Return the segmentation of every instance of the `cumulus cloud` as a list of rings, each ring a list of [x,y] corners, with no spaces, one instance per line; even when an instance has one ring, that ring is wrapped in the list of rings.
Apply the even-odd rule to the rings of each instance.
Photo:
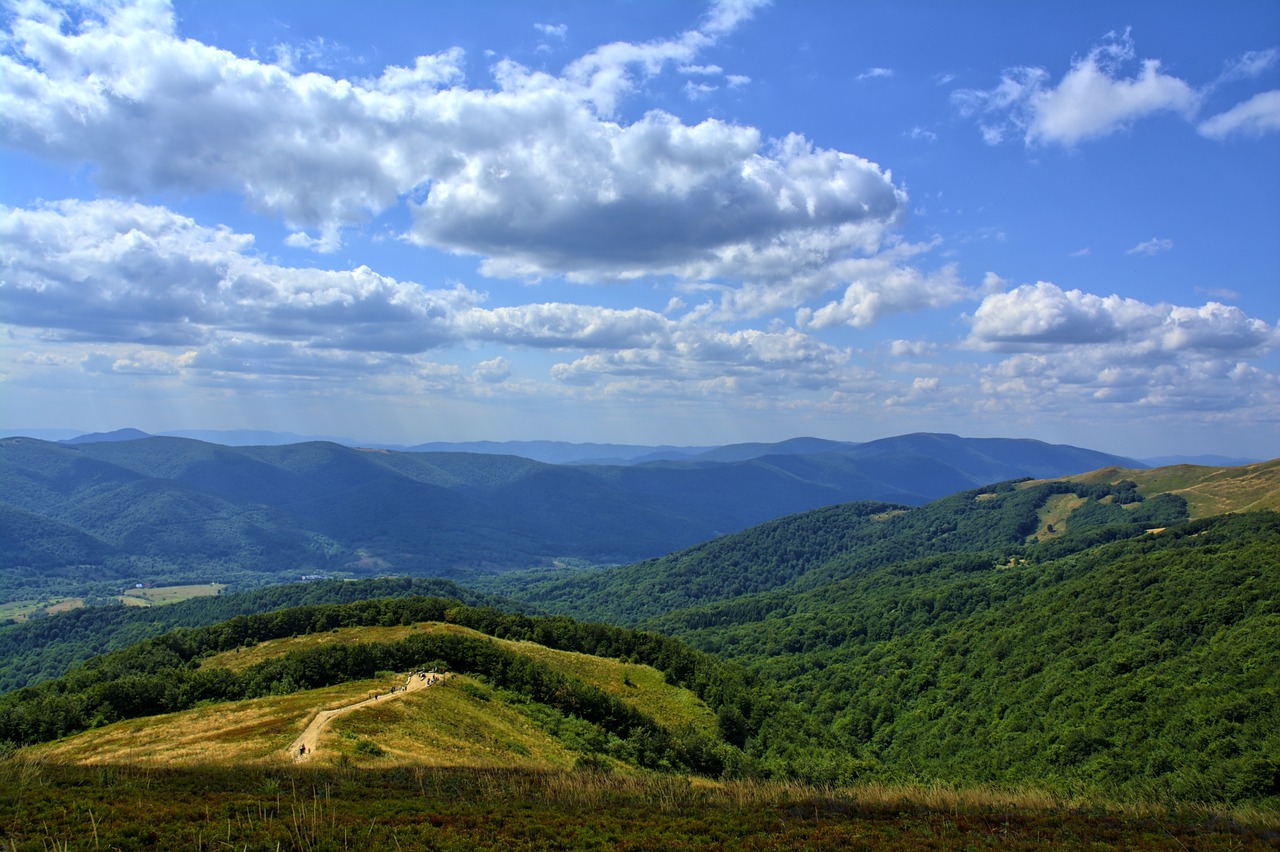
[[[1010,353],[1006,358],[981,370],[979,381],[983,398],[993,402],[1002,399],[1022,405],[1034,399],[1041,414],[1055,408],[1075,416],[1077,405],[1125,403],[1172,411],[1275,411],[1280,400],[1277,378],[1246,363],[1280,347],[1280,328],[1215,301],[1198,307],[1146,303],[1114,296],[1101,297],[1076,290],[1064,291],[1052,284],[1041,282],[987,297],[971,319],[971,344],[979,349]]]
[[[1208,138],[1220,140],[1234,134],[1257,137],[1269,132],[1280,131],[1280,89],[1258,94],[1228,110],[1213,116],[1198,125],[1198,132]]]
[[[988,90],[964,89],[953,92],[952,99],[963,115],[977,118],[985,140],[991,145],[1019,136],[1028,144],[1059,144],[1071,146],[1083,140],[1106,136],[1128,127],[1137,120],[1160,112],[1172,112],[1190,119],[1199,107],[1200,95],[1184,80],[1161,72],[1159,59],[1142,59],[1136,72],[1126,78],[1126,69],[1137,61],[1134,43],[1127,32],[1121,36],[1113,34],[1074,63],[1057,85],[1050,85],[1050,72],[1039,67],[1021,67],[1005,70],[998,85]]]
[[[9,324],[48,329],[68,339],[143,342],[161,345],[191,345],[209,340],[212,328],[301,340],[330,348],[419,351],[443,344],[457,335],[447,320],[481,298],[466,289],[431,290],[382,276],[363,266],[349,271],[288,268],[267,264],[252,255],[253,238],[221,228],[207,228],[163,208],[102,200],[89,202],[69,201],[34,210],[0,208],[0,239],[10,248],[0,259],[0,290]]]
[[[0,257],[0,298],[6,322],[61,341],[120,344],[123,352],[93,351],[84,369],[102,373],[176,373],[186,369],[231,374],[338,377],[383,369],[409,369],[428,351],[480,345],[590,353],[571,372],[586,376],[592,366],[648,359],[674,379],[721,370],[726,374],[782,369],[776,380],[812,384],[849,354],[796,331],[722,330],[702,322],[640,308],[621,309],[555,302],[487,307],[485,295],[460,286],[436,289],[382,275],[364,266],[351,270],[304,269],[271,264],[256,255],[252,238],[221,228],[208,228],[164,208],[103,200],[67,201],[32,210],[0,208],[0,242],[11,248]],[[480,363],[471,376],[492,384],[510,376],[511,363],[503,356]]]
[[[1237,357],[1254,356],[1280,345],[1280,328],[1260,319],[1249,317],[1238,308],[1211,301],[1200,307],[1151,304],[1114,295],[1102,297],[1077,290],[1064,290],[1051,283],[1041,282],[985,297],[971,319],[971,342],[986,348],[1033,350],[1049,346],[1096,344],[1115,344],[1122,358],[1160,358],[1186,351],[1233,353]]]
[[[554,76],[502,59],[494,67],[497,90],[466,87],[461,49],[446,50],[363,81],[300,73],[178,37],[171,9],[161,3],[103,7],[77,27],[57,8],[30,4],[39,14],[16,15],[0,61],[0,132],[7,143],[39,155],[93,164],[95,178],[107,189],[124,193],[227,190],[242,193],[259,212],[279,217],[294,231],[290,245],[335,250],[343,228],[405,205],[412,213],[409,237],[421,245],[481,256],[485,274],[535,276],[568,274],[580,279],[683,273],[689,263],[705,263],[727,248],[765,246],[791,233],[821,234],[848,224],[883,232],[906,200],[887,172],[854,154],[817,148],[797,135],[768,141],[756,129],[709,119],[692,126],[657,110],[627,124],[612,119],[619,102],[643,79],[671,67],[697,67],[698,54],[752,15],[759,3],[739,0],[715,4],[700,29],[646,44],[614,43],[592,50]]]
[[[797,313],[797,325],[804,328],[822,329],[838,325],[867,327],[888,314],[915,311],[955,302],[966,295],[955,266],[946,266],[934,273],[926,273],[914,267],[889,264],[884,258],[851,262],[845,266],[856,273],[840,301],[833,301],[816,310],[802,309]]]

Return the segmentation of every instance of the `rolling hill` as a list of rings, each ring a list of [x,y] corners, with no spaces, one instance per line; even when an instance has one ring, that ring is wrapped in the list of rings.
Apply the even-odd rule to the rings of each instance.
[[[961,489],[1009,477],[1058,475],[1135,462],[1085,450],[1026,441],[915,435],[857,445],[806,440],[722,449],[728,460],[657,461],[625,465],[554,465],[514,456],[361,450],[323,442],[242,448],[164,437],[57,444],[21,438],[0,440],[0,526],[18,542],[0,560],[0,592],[11,598],[82,580],[100,594],[109,583],[219,581],[235,584],[321,573],[355,576],[394,572],[458,577],[575,559],[597,564],[626,562],[667,552],[798,511],[860,498],[915,505]]]

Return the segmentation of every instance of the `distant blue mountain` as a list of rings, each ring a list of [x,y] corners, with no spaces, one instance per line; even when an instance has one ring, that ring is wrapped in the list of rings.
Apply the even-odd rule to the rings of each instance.
[[[132,441],[152,437],[150,434],[133,428],[126,428],[107,432],[90,433],[59,441],[65,444],[78,444],[104,442]]]
[[[542,565],[566,558],[613,564],[656,556],[779,517],[837,503],[868,499],[913,506],[972,487],[1015,478],[1050,478],[1112,466],[1142,467],[1137,460],[1037,441],[915,434],[854,445],[805,437],[775,444],[742,444],[717,450],[530,442],[483,446],[508,453],[393,451],[319,442],[239,447],[124,430],[60,444],[19,437],[0,440],[0,528],[19,538],[0,550],[0,570],[27,576],[151,578],[160,569],[172,580],[237,572],[266,578],[324,571],[351,574],[397,572],[452,576]],[[679,458],[612,464],[554,464],[511,454],[517,450],[580,460],[588,454],[659,453],[665,449]]]
[[[1265,459],[1233,457],[1209,454],[1190,456],[1166,456],[1147,458],[1141,460],[1152,467],[1158,467],[1174,465],[1193,465],[1217,467],[1222,466],[1241,466],[1266,461]]]

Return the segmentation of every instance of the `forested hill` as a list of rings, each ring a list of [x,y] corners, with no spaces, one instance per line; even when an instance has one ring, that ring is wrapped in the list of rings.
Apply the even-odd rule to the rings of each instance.
[[[1009,484],[971,491],[915,509],[858,503],[795,516],[650,563],[550,580],[502,578],[504,588],[542,606],[588,618],[615,619],[682,638],[696,647],[738,660],[817,718],[850,755],[885,772],[949,783],[1028,783],[1068,789],[1075,784],[1156,799],[1256,801],[1280,806],[1280,515],[1266,511],[1185,520],[1185,501],[1172,493],[1143,499],[1135,484],[1125,482]]]
[[[915,435],[851,446],[786,441],[774,455],[613,466],[552,465],[512,456],[360,450],[324,442],[264,447],[229,447],[180,438],[98,441],[64,445],[23,438],[0,439],[0,532],[7,544],[0,558],[0,594],[13,598],[49,592],[52,584],[84,583],[254,581],[328,572],[351,576],[408,573],[456,577],[574,559],[600,564],[651,557],[797,511],[861,498],[915,504],[995,479],[1083,472],[1103,465],[1133,463],[1100,453],[1038,442]]]
[[[1132,482],[1084,484],[1056,481],[1021,484],[1008,482],[955,494],[917,508],[878,502],[848,503],[790,516],[656,559],[614,569],[571,572],[513,572],[484,586],[558,612],[631,624],[687,607],[726,601],[761,592],[792,592],[906,560],[939,554],[963,554],[977,566],[987,568],[1020,556],[1032,539],[1045,538],[1047,547],[1069,547],[1073,543],[1136,535],[1147,529],[1179,522],[1188,516],[1184,498],[1164,493],[1144,500]]]

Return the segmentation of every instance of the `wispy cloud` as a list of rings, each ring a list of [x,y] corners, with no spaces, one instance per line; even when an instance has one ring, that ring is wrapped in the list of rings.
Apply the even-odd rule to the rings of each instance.
[[[1204,121],[1197,128],[1199,133],[1208,138],[1221,140],[1231,135],[1237,134],[1256,137],[1267,133],[1280,131],[1280,89],[1258,94],[1228,110]]]
[[[855,79],[861,81],[869,79],[886,78],[890,78],[894,76],[894,70],[884,67],[871,67],[858,75]]]
[[[1173,241],[1169,239],[1152,237],[1154,238],[1140,243],[1125,251],[1125,253],[1131,255],[1136,254],[1153,255],[1173,249]]]

